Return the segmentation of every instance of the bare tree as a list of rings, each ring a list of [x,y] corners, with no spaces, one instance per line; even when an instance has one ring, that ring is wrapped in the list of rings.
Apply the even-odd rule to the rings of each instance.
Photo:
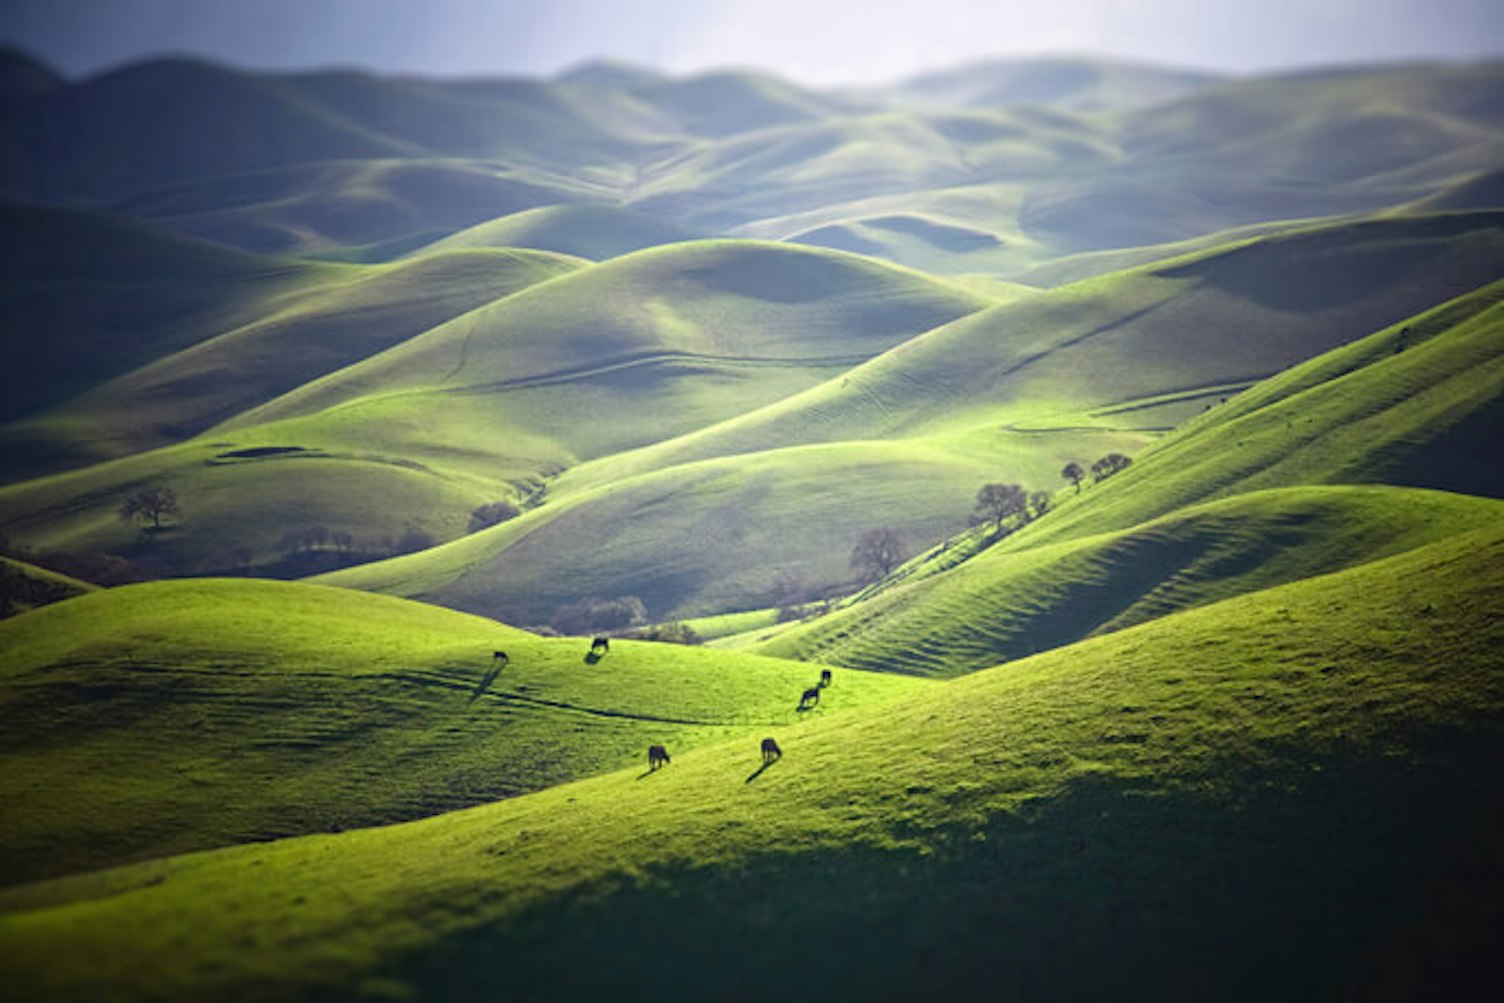
[[[900,564],[906,557],[901,531],[896,527],[877,527],[866,531],[859,536],[851,552],[850,566],[858,572],[859,579],[864,582],[875,581],[884,577]]]
[[[1079,463],[1072,461],[1065,466],[1061,472],[1062,478],[1070,481],[1074,484],[1077,495],[1080,493],[1081,482],[1084,478],[1086,473]]]
[[[145,488],[129,496],[122,502],[117,511],[121,520],[128,522],[134,522],[139,519],[150,519],[152,530],[159,530],[161,526],[161,518],[166,515],[179,515],[179,510],[176,494],[171,488],[163,487]]]
[[[1048,492],[1036,491],[1029,495],[1028,502],[1032,518],[1037,518],[1043,515],[1049,509],[1051,502],[1051,496]]]
[[[972,524],[993,523],[993,537],[1002,536],[1004,521],[1013,516],[1027,513],[1028,495],[1020,484],[988,483],[978,491],[972,515]]]

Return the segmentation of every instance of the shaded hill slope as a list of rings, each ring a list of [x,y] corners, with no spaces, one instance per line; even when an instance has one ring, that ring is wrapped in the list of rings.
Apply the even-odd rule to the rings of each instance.
[[[617,640],[600,662],[586,661],[587,640],[538,638],[485,620],[407,602],[307,585],[233,580],[196,580],[122,587],[17,617],[0,626],[0,700],[7,718],[3,793],[14,814],[3,838],[8,884],[229,844],[411,819],[537,789],[642,761],[649,743],[666,742],[673,753],[772,726],[795,727],[799,694],[818,678],[808,666],[670,645]],[[915,689],[861,673],[843,673],[816,715],[830,715]],[[497,648],[510,656],[503,667],[491,658]]]
[[[0,420],[10,419],[64,399],[107,378],[128,371],[200,340],[206,330],[248,322],[272,299],[341,273],[333,268],[245,254],[193,240],[147,225],[92,212],[0,204],[0,259],[6,264],[6,281],[0,289],[0,304],[7,318],[7,335],[0,347]]]
[[[894,88],[901,99],[946,107],[990,109],[1020,105],[1047,106],[1054,109],[1088,112],[1115,111],[1137,106],[1159,104],[1205,87],[1219,79],[1213,74],[1112,60],[1060,57],[987,59],[955,68],[921,74],[903,81]]]
[[[0,556],[0,618],[8,617],[93,590],[96,586],[73,577],[55,572],[12,557]]]
[[[1498,404],[1501,397],[1499,283],[1406,322],[1406,349],[1396,353],[1398,331],[1381,331],[1264,382],[1193,420],[1138,457],[1131,467],[1081,494],[1061,493],[1053,511],[970,560],[975,540],[930,555],[900,572],[890,587],[818,621],[789,628],[753,649],[852,664],[914,665],[914,671],[946,673],[971,669],[1135,622],[1178,607],[1370,559],[1499,517],[1496,501],[1504,492],[1497,480]],[[1489,500],[1392,489],[1296,489],[1286,484],[1391,483],[1487,495]],[[951,611],[944,616],[929,607],[935,602]]]
[[[1504,213],[1387,218],[1332,224],[1254,239],[1001,304],[929,332],[819,386],[714,426],[571,471],[561,478],[560,490],[684,462],[803,443],[899,437],[1047,433],[1078,428],[1165,429],[1262,378],[1492,281],[1504,270]]]
[[[1027,546],[1125,527],[1194,503],[1244,492],[1305,483],[1387,483],[1504,498],[1497,453],[1504,388],[1503,284],[1496,283],[1288,370],[1194,419],[1127,470],[1095,488],[1077,504],[1065,506],[1017,540]]]
[[[343,248],[343,256],[369,261],[390,260],[452,231],[495,217],[557,202],[597,195],[600,186],[488,161],[415,157],[309,162],[188,182],[146,192],[116,204],[113,211],[144,218],[206,240],[256,251],[306,255],[331,255]]]
[[[20,475],[19,457],[29,454],[45,457],[50,465],[105,459],[180,441],[321,376],[378,353],[440,323],[532,284],[569,272],[583,262],[557,255],[524,251],[463,251],[432,255],[391,267],[332,270],[321,281],[261,302],[254,318],[224,329],[204,322],[194,343],[89,389],[82,395],[0,430],[0,437],[16,459],[7,464],[11,477]],[[22,367],[17,379],[39,375]],[[184,282],[184,295],[191,295],[191,278]]]
[[[650,247],[693,239],[702,236],[642,214],[615,207],[589,204],[544,206],[499,217],[455,233],[421,249],[418,253],[459,248],[488,247],[512,247],[541,249],[600,261]]]
[[[1504,523],[1504,502],[1408,489],[1331,487],[1259,491],[1185,509],[1130,529],[1020,550],[993,548],[942,574],[922,578],[909,587],[898,586],[804,624],[792,626],[749,649],[780,657],[928,676],[954,676],[1124,628],[1180,610],[1369,562],[1472,530]]]
[[[1218,603],[947,684],[783,738],[784,759],[761,771],[752,741],[688,752],[649,782],[628,771],[409,825],[226,850],[13,890],[0,897],[0,954],[16,985],[31,994],[188,998],[227,990],[282,999],[365,989],[491,999],[499,992],[558,1000],[605,994],[763,996],[793,980],[827,998],[995,998],[1000,979],[1030,994],[1155,1000],[1216,994],[1238,999],[1408,996],[1436,986],[1433,970],[1498,986],[1487,948],[1501,880],[1497,832],[1504,692],[1496,666],[1504,537],[1490,529],[1374,564]]]
[[[685,242],[627,255],[464,316],[369,360],[311,384],[223,426],[228,432],[309,415],[334,428],[359,414],[359,435],[381,442],[384,422],[400,432],[405,415],[439,404],[456,431],[448,444],[494,454],[507,449],[490,431],[557,441],[564,464],[671,436],[778,399],[932,327],[988,305],[987,298],[915,273],[851,256],[755,242]],[[583,407],[603,421],[559,421],[564,413],[578,418]]]

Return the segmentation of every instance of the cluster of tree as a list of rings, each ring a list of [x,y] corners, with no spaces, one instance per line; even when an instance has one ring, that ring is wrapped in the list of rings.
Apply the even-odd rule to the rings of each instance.
[[[1132,459],[1124,454],[1113,452],[1102,457],[1092,463],[1090,469],[1094,482],[1099,482],[1128,467],[1132,463]],[[1080,493],[1081,483],[1088,473],[1079,463],[1072,461],[1061,470],[1061,476],[1074,484],[1077,493]]]
[[[637,629],[625,635],[635,639],[689,645],[703,645],[703,638],[690,626],[681,622],[674,621]]]
[[[353,552],[355,545],[354,537],[349,532],[343,531],[330,532],[325,526],[318,525],[299,529],[290,530],[283,535],[278,545],[278,549],[290,557],[303,553],[328,549],[344,554]]]
[[[117,510],[120,520],[130,523],[149,521],[151,531],[161,530],[161,521],[164,516],[176,516],[180,514],[177,497],[172,488],[157,486],[140,490],[130,495],[122,501]]]
[[[1048,510],[1051,500],[1049,493],[1041,491],[1029,492],[1021,485],[1014,483],[988,483],[978,490],[970,520],[970,525],[992,525],[992,537],[998,539],[1011,532],[1044,514]]]
[[[857,574],[859,583],[864,584],[880,580],[901,564],[908,557],[901,529],[893,526],[872,528],[862,533],[857,539],[851,552],[849,565]]]
[[[286,561],[305,562],[315,558],[337,558],[336,565],[414,553],[435,546],[437,541],[432,534],[414,524],[408,524],[402,533],[395,538],[389,535],[360,540],[347,531],[331,531],[320,525],[289,530],[279,539],[278,548]],[[248,548],[241,547],[229,552],[237,567],[248,567],[252,556]]]
[[[621,631],[640,626],[647,622],[646,609],[641,599],[631,594],[610,599],[594,597],[558,606],[550,618],[549,626],[558,633],[572,635],[587,634],[604,631]]]
[[[77,595],[80,589],[62,582],[34,577],[11,565],[0,562],[0,619]]]
[[[131,558],[109,553],[76,553],[46,550],[35,550],[14,543],[7,537],[0,533],[0,554],[92,584],[106,587],[153,580],[164,577],[165,572],[159,560],[150,553]]]
[[[479,506],[471,511],[467,532],[474,533],[514,518],[522,513],[519,507],[508,501],[498,501]]]

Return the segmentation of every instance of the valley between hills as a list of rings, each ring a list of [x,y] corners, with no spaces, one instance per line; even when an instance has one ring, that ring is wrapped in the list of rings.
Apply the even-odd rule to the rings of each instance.
[[[272,75],[172,57],[71,81],[21,51],[0,52],[0,594],[1,973],[22,999],[84,999],[1418,999],[1496,988],[1504,846],[1504,63],[1408,64],[1237,78],[1067,57],[977,63],[880,87],[819,90],[742,69],[682,77],[601,61],[546,79],[423,80],[350,70]]]

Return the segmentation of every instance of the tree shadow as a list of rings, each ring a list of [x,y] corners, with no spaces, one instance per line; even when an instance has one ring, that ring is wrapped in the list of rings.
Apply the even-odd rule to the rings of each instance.
[[[499,676],[501,671],[501,665],[493,665],[482,678],[468,698],[467,703],[473,703],[484,694]]]

